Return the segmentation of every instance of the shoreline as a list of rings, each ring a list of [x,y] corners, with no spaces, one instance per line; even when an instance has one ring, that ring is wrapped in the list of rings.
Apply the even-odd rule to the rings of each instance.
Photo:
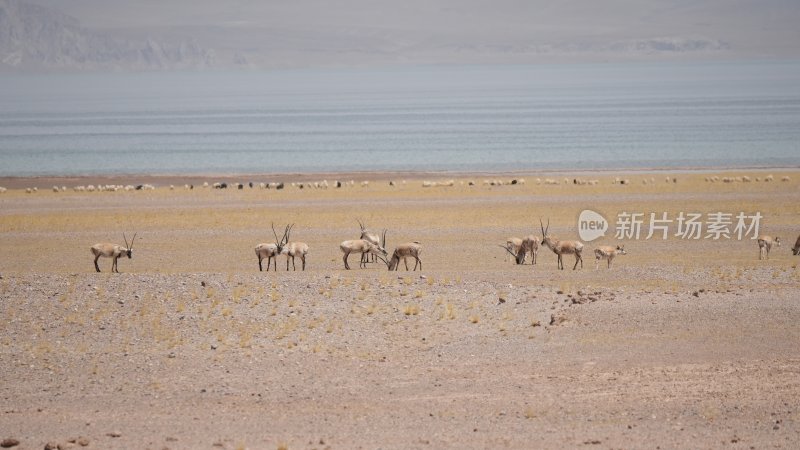
[[[560,169],[544,170],[528,169],[509,171],[384,171],[317,172],[251,173],[154,174],[110,174],[7,176],[0,176],[0,186],[9,189],[23,189],[31,187],[48,188],[55,186],[73,187],[78,185],[135,184],[151,184],[156,186],[173,185],[179,186],[187,184],[200,185],[205,182],[211,184],[215,182],[285,182],[304,182],[344,180],[371,181],[402,179],[420,180],[429,178],[433,181],[443,178],[462,178],[477,177],[488,178],[560,176],[630,175],[674,173],[678,174],[689,173],[695,174],[729,172],[764,172],[768,171],[791,172],[800,171],[800,166],[791,167],[783,166],[730,166],[700,167],[683,166],[679,167],[669,167],[581,169]]]

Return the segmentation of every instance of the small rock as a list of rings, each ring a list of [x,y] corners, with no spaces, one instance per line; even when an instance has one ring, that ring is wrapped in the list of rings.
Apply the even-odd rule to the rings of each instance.
[[[45,450],[57,450],[58,448],[58,444],[53,442],[49,442],[45,444],[44,449]]]
[[[20,444],[20,441],[14,438],[7,438],[0,441],[0,447],[5,448],[9,448],[14,447]]]
[[[695,297],[699,297],[699,291],[695,291],[691,294]]]
[[[564,293],[563,290],[557,290],[556,293],[558,294],[562,294]]]
[[[559,325],[567,321],[566,317],[562,316],[551,315],[551,319],[549,325]]]
[[[113,431],[106,434],[106,435],[113,438],[117,438],[122,436],[122,434],[118,431]]]
[[[84,437],[79,437],[76,441],[77,444],[83,447],[84,447],[88,446],[90,442],[88,438]]]
[[[206,283],[205,281],[201,281],[201,285],[202,287],[206,287]]]

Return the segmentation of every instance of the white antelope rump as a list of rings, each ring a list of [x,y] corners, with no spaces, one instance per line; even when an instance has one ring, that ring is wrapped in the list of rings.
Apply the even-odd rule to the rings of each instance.
[[[623,245],[617,245],[616,247],[610,246],[601,246],[595,249],[594,251],[596,259],[596,271],[599,267],[599,263],[601,259],[607,260],[607,266],[609,270],[611,268],[612,262],[616,255],[623,255],[627,254],[625,250]]]
[[[99,243],[92,246],[91,251],[94,256],[94,264],[97,273],[101,271],[98,265],[98,259],[101,257],[112,258],[113,260],[111,270],[113,272],[119,273],[117,266],[119,258],[124,255],[131,259],[132,257],[132,247],[137,233],[135,233],[129,245],[124,232],[123,237],[125,241],[125,247],[116,244],[106,243]]]
[[[766,252],[765,259],[769,260],[769,254],[771,249],[774,244],[779,248],[781,243],[779,237],[774,238],[770,236],[763,235],[759,236],[757,240],[759,248],[759,260],[764,259],[764,252]]]
[[[540,224],[543,237],[542,241],[542,245],[548,247],[557,255],[558,269],[562,270],[564,269],[563,260],[563,254],[574,254],[576,259],[573,269],[574,271],[580,261],[582,269],[583,267],[583,262],[581,254],[584,246],[580,241],[560,240],[555,236],[548,234],[549,228],[549,218],[547,228],[545,228],[540,219]]]
[[[378,235],[367,230],[365,226],[361,220],[357,219],[361,230],[361,234],[359,239],[366,240],[380,247],[385,249],[385,245],[382,245],[381,239]],[[368,257],[366,253],[362,253],[362,260]],[[372,256],[372,262],[375,262],[376,255],[374,253]],[[386,230],[384,230],[384,238],[385,236]]]
[[[794,246],[792,249],[792,251],[793,255],[797,255],[800,254],[800,237],[799,235]]]
[[[400,259],[404,260],[403,261],[407,272],[409,270],[407,260],[409,257],[415,259],[414,271],[417,271],[417,264],[422,271],[422,263],[419,257],[422,247],[420,243],[416,241],[413,242],[401,244],[396,247],[392,255],[391,259],[387,262],[388,270],[398,270]],[[384,247],[385,245],[385,233],[384,235]]]
[[[388,255],[385,249],[371,242],[364,239],[358,239],[356,240],[347,240],[340,243],[340,248],[343,253],[343,258],[345,269],[350,270],[350,267],[348,263],[348,258],[350,253],[360,253],[362,257],[359,264],[360,268],[366,268],[366,262],[363,256],[368,253],[375,255],[382,258]]]
[[[293,270],[296,270],[295,263],[295,257],[299,256],[302,263],[302,269],[304,272],[306,265],[306,256],[309,250],[309,246],[303,242],[288,242],[291,230],[295,224],[293,224],[287,228],[286,237],[287,242],[280,253],[287,255],[287,272],[289,269],[289,258],[291,258]]]
[[[273,233],[275,237],[275,243],[264,243],[258,244],[255,248],[255,252],[258,258],[259,270],[263,272],[262,263],[263,259],[267,258],[268,261],[267,266],[267,271],[269,271],[270,264],[274,261],[274,268],[277,272],[277,257],[282,251],[288,240],[289,225],[287,225],[283,236],[279,241],[273,225],[272,226]]]

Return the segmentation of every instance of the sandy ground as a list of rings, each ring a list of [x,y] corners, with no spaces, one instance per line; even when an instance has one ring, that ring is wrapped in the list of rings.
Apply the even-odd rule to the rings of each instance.
[[[41,180],[16,179],[0,200],[0,438],[20,441],[16,448],[137,448],[316,449],[385,448],[796,448],[800,435],[800,274],[790,250],[800,230],[800,170],[772,170],[773,182],[706,183],[706,176],[764,178],[768,172],[619,173],[630,185],[611,184],[614,173],[438,176],[429,174],[352,175],[356,187],[321,190],[202,189],[183,190],[184,179],[161,179],[155,191],[113,192],[51,192]],[[538,218],[550,219],[553,234],[575,239],[577,214],[588,207],[615,221],[618,212],[761,212],[761,232],[782,237],[784,244],[761,262],[753,240],[628,239],[612,270],[594,268],[593,247],[617,243],[613,234],[585,246],[583,269],[556,269],[556,255],[542,248],[537,264],[514,265],[498,245],[511,236],[540,234]],[[413,239],[423,243],[423,272],[391,272],[376,264],[345,272],[338,243],[358,236],[357,216],[373,229],[387,228],[388,247]],[[307,271],[286,271],[285,258],[278,259],[278,271],[259,272],[253,247],[272,240],[271,224],[295,223],[292,239],[310,244]],[[110,260],[100,259],[102,273],[95,273],[89,248],[94,242],[122,242],[122,233],[138,233],[132,259],[119,260],[120,274],[109,274]],[[525,178],[525,185],[487,186],[483,179]],[[422,188],[429,175],[432,182],[455,178],[453,187]],[[576,177],[599,179],[598,186],[562,184]],[[83,179],[60,183],[69,186],[99,182]],[[547,177],[558,179],[559,185],[536,184]],[[23,192],[35,184],[40,192]]]

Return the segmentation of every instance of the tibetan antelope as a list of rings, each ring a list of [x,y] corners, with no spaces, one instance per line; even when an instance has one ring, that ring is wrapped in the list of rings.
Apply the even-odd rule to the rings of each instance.
[[[771,248],[773,244],[780,248],[780,237],[773,238],[770,236],[763,235],[759,236],[757,240],[759,248],[759,260],[764,259],[764,255],[764,251],[766,251],[766,259],[769,259],[769,255]]]
[[[306,265],[306,254],[308,253],[309,247],[305,242],[288,242],[291,230],[295,224],[293,224],[287,228],[286,238],[287,242],[280,253],[287,255],[287,272],[289,269],[289,258],[291,258],[293,270],[296,270],[295,263],[295,257],[300,256],[302,264],[302,269],[304,272]]]
[[[563,259],[563,254],[574,254],[576,259],[573,269],[574,271],[580,261],[582,269],[583,267],[583,263],[581,254],[584,246],[581,242],[577,241],[564,240],[560,240],[555,236],[548,234],[549,228],[549,218],[547,228],[545,228],[540,219],[540,224],[543,238],[542,239],[542,245],[551,249],[558,257],[557,261],[559,270],[564,270]]]
[[[364,257],[363,259],[363,254],[370,253],[380,258],[387,256],[387,253],[384,248],[369,241],[364,239],[359,239],[355,240],[347,240],[340,243],[340,248],[343,253],[343,258],[345,269],[350,270],[350,267],[348,263],[348,258],[350,253],[360,253],[362,257],[359,264],[359,268],[366,268],[366,262]]]
[[[541,241],[540,238],[534,235],[530,235],[523,238],[522,247],[522,253],[518,255],[517,262],[519,264],[524,264],[526,254],[530,252],[531,258],[531,264],[535,265],[537,260],[537,256]]]
[[[123,237],[125,241],[125,247],[116,244],[106,243],[99,243],[92,246],[91,251],[94,256],[94,265],[97,272],[101,272],[101,271],[98,265],[98,260],[101,256],[113,259],[111,270],[113,272],[119,273],[117,266],[118,260],[122,255],[127,256],[130,260],[132,257],[132,247],[137,233],[135,233],[129,245],[124,232]]]
[[[518,265],[521,265],[525,263],[526,256],[529,252],[531,255],[531,263],[536,264],[537,255],[540,244],[540,239],[532,234],[522,239],[518,238],[509,238],[507,241],[505,246],[501,245],[499,246],[505,249]]]
[[[799,235],[794,246],[792,249],[793,255],[797,255],[800,254],[800,237]]]
[[[416,271],[418,264],[421,271],[422,269],[422,263],[419,257],[422,247],[420,243],[416,241],[409,243],[401,244],[396,247],[390,260],[387,262],[388,270],[398,270],[400,259],[402,259],[405,265],[406,271],[409,271],[407,260],[410,257],[415,259],[414,271]],[[383,242],[385,248],[385,232]]]
[[[361,230],[361,234],[359,239],[366,240],[380,247],[385,249],[385,245],[382,245],[380,238],[378,235],[367,230],[365,226],[361,221],[362,220],[357,219]],[[362,259],[368,258],[368,254],[362,252]],[[374,253],[372,256],[372,262],[375,262],[376,255]],[[384,237],[385,235],[385,229],[384,231]]]
[[[262,263],[263,259],[267,258],[268,262],[267,267],[267,271],[269,271],[270,264],[274,261],[274,268],[277,272],[277,257],[282,251],[288,240],[289,225],[286,226],[283,237],[279,240],[273,224],[272,226],[272,230],[275,237],[275,243],[261,243],[255,247],[255,252],[258,258],[259,270],[263,272]]]
[[[596,259],[596,271],[599,267],[599,263],[601,259],[606,259],[608,269],[610,269],[614,258],[617,255],[623,255],[627,254],[624,249],[624,245],[617,245],[616,247],[608,246],[601,246],[595,249],[594,251]]]
[[[517,260],[517,264],[521,263],[518,261],[520,253],[523,251],[523,239],[515,237],[511,237],[507,239],[505,247],[514,259]],[[523,257],[524,259],[524,252]]]

